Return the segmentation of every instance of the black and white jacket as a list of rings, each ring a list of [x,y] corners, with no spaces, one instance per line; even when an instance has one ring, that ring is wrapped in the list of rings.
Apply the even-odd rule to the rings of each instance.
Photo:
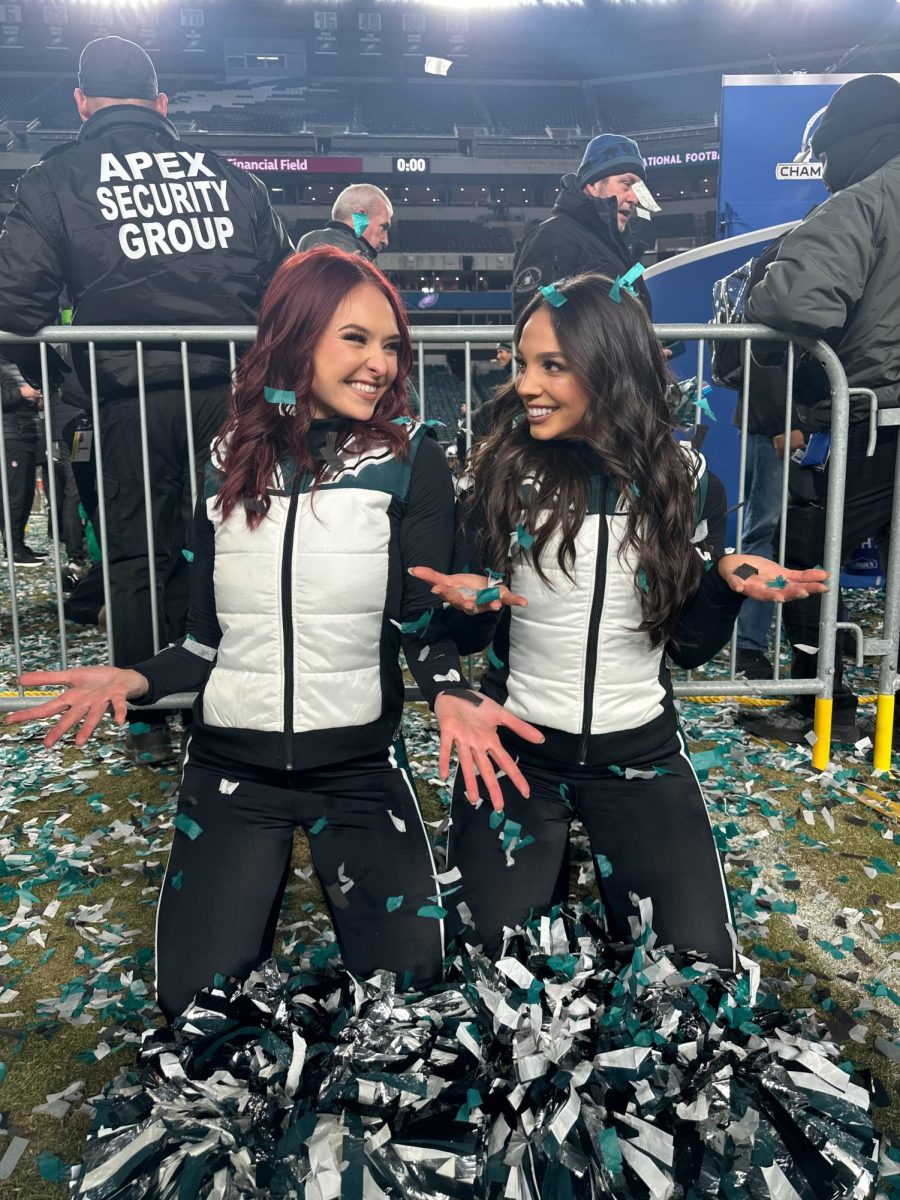
[[[409,423],[409,456],[403,460],[381,446],[360,455],[352,443],[349,422],[333,419],[314,422],[309,436],[312,452],[329,466],[314,494],[311,475],[294,473],[290,463],[283,463],[269,490],[271,509],[254,531],[248,528],[243,507],[224,519],[216,505],[219,477],[213,465],[208,471],[204,498],[198,504],[187,638],[134,668],[150,681],[149,703],[175,692],[198,690],[193,736],[204,749],[225,758],[284,769],[308,769],[387,749],[399,728],[404,688],[399,659],[401,647],[417,683],[428,702],[461,680],[459,656],[428,586],[407,574],[413,564],[449,570],[454,534],[454,493],[444,454],[426,426]]]
[[[509,587],[529,600],[526,608],[505,608],[498,617],[454,618],[452,628],[463,653],[492,641],[488,667],[480,689],[517,716],[538,727],[546,738],[541,746],[528,745],[528,752],[572,765],[626,763],[662,748],[676,735],[677,723],[666,656],[687,669],[706,663],[729,639],[742,599],[728,587],[713,565],[703,574],[698,592],[682,609],[675,638],[666,646],[653,647],[647,634],[638,630],[642,620],[637,563],[631,551],[622,551],[628,503],[604,469],[601,458],[582,442],[571,442],[571,452],[588,459],[592,474],[590,507],[576,539],[576,556],[571,580],[557,564],[558,538],[549,540],[540,560],[549,583],[543,582],[534,567],[530,552],[519,545],[513,532]],[[692,460],[700,512],[706,469],[704,457],[686,449]],[[461,554],[478,563],[477,533],[464,537]]]

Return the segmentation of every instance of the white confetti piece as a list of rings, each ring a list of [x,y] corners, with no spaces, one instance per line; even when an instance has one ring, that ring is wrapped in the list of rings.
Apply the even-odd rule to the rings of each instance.
[[[426,56],[424,65],[424,69],[426,73],[435,75],[446,76],[453,64],[452,60],[436,57]]]
[[[223,778],[220,780],[219,791],[220,793],[229,795],[235,792],[239,785],[239,781],[233,781]]]
[[[434,682],[461,682],[461,675],[456,669],[452,669],[445,674],[446,675],[436,674],[432,677]]]
[[[402,833],[405,833],[407,828],[405,820],[395,815],[391,810],[387,810],[387,813],[397,830]]]

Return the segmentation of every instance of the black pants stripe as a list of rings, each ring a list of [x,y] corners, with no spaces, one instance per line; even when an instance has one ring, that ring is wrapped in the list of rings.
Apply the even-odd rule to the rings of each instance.
[[[500,950],[503,929],[545,912],[558,897],[553,894],[567,849],[571,822],[577,814],[585,827],[598,868],[597,878],[611,936],[620,941],[633,936],[628,917],[638,915],[630,894],[653,901],[653,925],[660,943],[697,951],[718,965],[735,969],[735,950],[727,926],[733,922],[723,870],[700,786],[680,736],[667,752],[648,761],[623,762],[619,769],[662,770],[651,779],[627,778],[602,767],[578,767],[523,755],[517,761],[532,791],[525,800],[505,776],[500,781],[505,803],[505,820],[496,830],[489,826],[493,810],[487,798],[477,809],[466,800],[462,779],[458,775],[452,799],[449,859],[462,873],[462,890],[452,898],[468,903],[476,928],[476,938],[491,955]],[[535,839],[519,850],[512,844],[512,863],[508,864],[503,842],[510,820],[521,826],[520,839]]]
[[[182,1011],[199,989],[212,983],[216,974],[242,977],[272,953],[278,916],[288,876],[294,830],[300,826],[308,835],[313,864],[326,898],[345,966],[362,978],[379,969],[390,969],[419,987],[440,980],[443,954],[443,921],[418,910],[435,906],[436,870],[412,782],[391,755],[371,756],[308,772],[286,772],[231,764],[224,770],[215,761],[201,760],[190,747],[183,774],[178,810],[203,830],[193,840],[186,831],[176,828],[157,913],[157,993],[159,1006],[169,1020]]]

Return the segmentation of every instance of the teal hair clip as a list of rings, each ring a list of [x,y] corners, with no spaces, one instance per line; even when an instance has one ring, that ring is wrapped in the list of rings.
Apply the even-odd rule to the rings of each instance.
[[[292,407],[296,405],[296,393],[292,390],[281,389],[265,386],[263,390],[265,401],[271,404],[275,404],[284,405]]]
[[[610,296],[617,303],[621,303],[621,290],[625,290],[636,297],[636,291],[633,285],[643,274],[645,269],[643,263],[636,263],[623,275],[617,277],[610,290]]]
[[[352,212],[352,219],[355,236],[361,238],[368,227],[370,222],[369,217],[366,213],[360,212]]]
[[[567,302],[567,297],[560,292],[556,283],[552,283],[540,288],[540,292],[550,305],[559,308]]]

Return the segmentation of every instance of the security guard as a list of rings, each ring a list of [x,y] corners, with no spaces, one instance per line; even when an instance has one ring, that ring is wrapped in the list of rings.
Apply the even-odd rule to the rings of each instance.
[[[111,35],[91,42],[82,51],[75,99],[83,124],[75,140],[50,151],[18,181],[16,203],[0,236],[0,329],[29,336],[55,320],[63,287],[71,295],[74,325],[155,325],[254,324],[259,300],[277,266],[293,248],[262,183],[205,148],[184,143],[167,117],[168,97],[159,91],[154,63],[137,44]],[[136,350],[99,344],[97,359],[115,656],[116,664],[129,665],[153,653]],[[183,509],[189,468],[180,346],[147,343],[143,353],[160,637],[163,646],[184,632],[188,534]],[[206,343],[190,355],[194,445],[202,457],[223,420],[229,371],[226,345]],[[171,751],[163,714],[133,712],[127,745],[133,756],[163,758]],[[9,353],[32,384],[41,382],[36,347],[10,347]],[[72,358],[82,388],[91,388],[87,346],[76,347]]]

